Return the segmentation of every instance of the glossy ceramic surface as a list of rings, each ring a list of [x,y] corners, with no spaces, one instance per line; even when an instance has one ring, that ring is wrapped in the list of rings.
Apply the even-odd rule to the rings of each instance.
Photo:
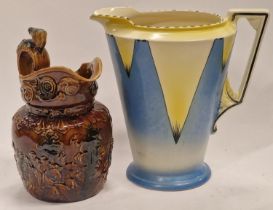
[[[107,108],[102,104],[94,100],[98,88],[96,80],[100,75],[102,66],[99,58],[90,63],[83,64],[77,72],[64,67],[50,67],[48,53],[44,47],[46,42],[46,32],[41,29],[30,28],[29,31],[33,39],[23,40],[18,47],[17,52],[22,95],[26,104],[17,111],[13,117],[12,124],[12,138],[17,166],[25,187],[31,195],[39,199],[52,202],[71,202],[86,199],[96,194],[103,188],[111,161],[111,154],[113,141],[112,134],[111,117]]]
[[[202,12],[180,11],[148,12],[141,13],[130,8],[106,8],[95,11],[91,18],[101,22],[105,28],[121,97],[134,162],[127,168],[127,177],[135,183],[148,188],[163,190],[180,190],[192,188],[201,185],[210,178],[210,168],[203,162],[209,136],[215,129],[215,123],[219,116],[229,108],[241,103],[246,89],[253,65],[248,65],[245,76],[242,82],[242,88],[237,93],[232,90],[227,79],[227,68],[236,33],[236,24],[237,18],[242,16],[246,17],[257,32],[253,49],[249,63],[254,63],[257,52],[268,14],[264,11],[235,11],[230,13],[228,18],[222,18],[218,15]]]

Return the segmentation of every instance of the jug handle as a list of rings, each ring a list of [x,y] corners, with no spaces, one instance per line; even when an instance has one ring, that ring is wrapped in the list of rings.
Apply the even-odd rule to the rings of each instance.
[[[17,61],[19,74],[23,76],[27,75],[42,68],[46,68],[50,66],[50,61],[48,53],[46,49],[45,48],[47,36],[47,32],[42,29],[29,27],[28,31],[31,36],[31,39],[26,39],[24,40],[18,45],[17,50]]]
[[[234,22],[235,26],[240,18],[246,18],[250,24],[256,32],[254,41],[248,61],[247,66],[245,71],[238,91],[234,91],[231,86],[228,78],[225,79],[219,111],[214,124],[213,133],[217,131],[216,123],[219,118],[227,111],[231,108],[242,103],[247,89],[248,85],[254,66],[257,55],[260,45],[265,29],[267,21],[269,16],[269,12],[263,9],[243,10],[239,9],[229,10],[229,20]]]

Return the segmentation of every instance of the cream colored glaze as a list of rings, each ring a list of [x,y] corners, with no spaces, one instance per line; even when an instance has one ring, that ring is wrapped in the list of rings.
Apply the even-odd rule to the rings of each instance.
[[[189,41],[212,40],[218,38],[228,37],[236,33],[236,27],[234,23],[227,18],[225,19],[219,16],[219,15],[195,11],[170,11],[148,12],[144,12],[142,13],[130,8],[124,8],[120,7],[118,8],[105,8],[95,11],[91,18],[100,22],[104,26],[106,33],[119,37],[130,39],[136,39],[154,41]]]

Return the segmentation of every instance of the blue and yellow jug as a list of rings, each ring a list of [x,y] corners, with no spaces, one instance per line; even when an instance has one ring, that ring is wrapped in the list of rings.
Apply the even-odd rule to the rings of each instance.
[[[138,12],[132,8],[106,8],[95,11],[91,18],[100,22],[105,28],[121,97],[133,157],[133,161],[127,169],[127,177],[135,183],[147,188],[161,190],[179,190],[190,189],[201,185],[209,179],[211,172],[204,160],[209,135],[216,130],[215,123],[220,116],[226,111],[242,102],[246,91],[268,17],[268,12],[264,10],[230,10],[227,18],[223,18],[219,15],[195,11],[178,11]],[[238,18],[246,18],[250,24],[256,30],[256,35],[245,73],[239,91],[233,91],[227,78],[227,68],[237,30],[237,22]]]

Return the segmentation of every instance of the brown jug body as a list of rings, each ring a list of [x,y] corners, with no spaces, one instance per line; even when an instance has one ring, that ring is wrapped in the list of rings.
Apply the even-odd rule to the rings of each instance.
[[[88,198],[96,194],[103,188],[111,161],[111,155],[113,143],[111,117],[107,108],[102,104],[94,99],[98,88],[96,80],[101,72],[101,61],[97,58],[91,63],[83,64],[79,70],[75,72],[64,67],[49,67],[48,53],[44,50],[46,32],[40,29],[30,29],[32,40],[23,40],[17,49],[22,96],[26,103],[14,115],[12,121],[12,139],[17,167],[25,187],[30,194],[41,200],[53,202],[73,202]]]

